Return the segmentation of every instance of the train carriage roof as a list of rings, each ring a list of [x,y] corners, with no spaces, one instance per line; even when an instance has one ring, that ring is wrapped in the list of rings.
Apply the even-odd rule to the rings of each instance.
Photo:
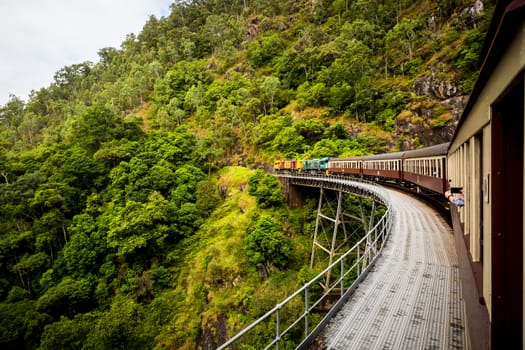
[[[332,158],[329,159],[329,162],[348,161],[358,161],[362,159],[364,157],[360,156],[356,156],[352,157],[348,157]]]
[[[445,143],[410,151],[405,151],[402,157],[403,159],[418,158],[446,155],[448,150],[449,142]]]
[[[388,153],[362,157],[363,160],[385,160],[400,159],[405,152],[391,152],[393,153]]]

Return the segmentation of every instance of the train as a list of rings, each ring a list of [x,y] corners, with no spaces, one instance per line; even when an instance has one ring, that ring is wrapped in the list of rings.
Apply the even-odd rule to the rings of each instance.
[[[450,206],[450,213],[458,257],[458,269],[463,283],[461,288],[466,304],[472,349],[523,349],[525,329],[525,256],[525,58],[525,0],[499,0],[496,4],[483,46],[479,55],[479,73],[450,143],[419,150],[353,158],[324,158],[312,163],[301,161],[285,164],[280,161],[273,166],[277,172],[312,172],[368,176],[400,182],[443,194],[449,183],[464,189],[464,207]]]
[[[435,194],[444,194],[450,184],[447,175],[447,151],[450,143],[443,143],[437,145],[415,150],[389,153],[367,156],[338,158],[326,157],[318,159],[292,160],[275,160],[274,165],[274,171],[278,173],[313,173],[331,175],[342,175],[369,178],[376,181],[389,181],[416,190],[417,192],[424,191]]]

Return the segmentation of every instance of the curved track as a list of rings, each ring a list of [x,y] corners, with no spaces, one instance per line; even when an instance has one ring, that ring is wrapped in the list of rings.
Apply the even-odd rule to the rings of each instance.
[[[453,234],[449,226],[432,208],[410,196],[397,191],[389,190],[391,200],[394,211],[394,224],[392,232],[380,258],[369,274],[335,317],[330,322],[317,341],[327,349],[470,349],[466,312],[462,294],[458,263]]]

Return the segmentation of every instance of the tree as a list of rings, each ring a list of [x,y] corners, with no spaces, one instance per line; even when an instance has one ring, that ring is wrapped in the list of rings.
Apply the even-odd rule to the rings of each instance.
[[[258,205],[262,208],[267,208],[280,205],[284,199],[284,195],[282,194],[281,185],[278,179],[274,176],[265,173],[259,170],[257,170],[250,178],[248,182],[249,186],[249,194],[250,194],[256,197]]]
[[[197,183],[196,190],[196,200],[195,204],[197,212],[200,217],[204,218],[208,217],[215,208],[220,202],[220,197],[217,192],[217,186],[211,181],[206,179]]]
[[[263,102],[264,114],[270,113],[274,112],[275,97],[280,87],[280,81],[277,77],[271,76],[269,77],[264,77],[259,85],[262,97],[261,100]]]
[[[308,152],[308,158],[334,157],[339,155],[340,151],[337,144],[334,140],[328,139],[323,139],[316,143],[312,151]]]
[[[40,345],[39,349],[45,350],[64,349],[83,349],[84,347],[86,338],[92,330],[97,319],[97,315],[94,313],[89,313],[85,314],[80,314],[72,318],[61,316],[58,321],[46,325],[42,334]]]
[[[58,88],[61,92],[62,96],[66,99],[70,99],[76,94],[78,90],[82,88],[86,88],[85,84],[88,80],[86,79],[89,75],[93,66],[92,62],[87,61],[85,62],[64,67],[55,73],[54,77],[55,83]]]
[[[418,36],[418,29],[420,26],[419,20],[404,18],[399,22],[385,35],[386,48],[390,50],[399,50],[397,56],[398,57],[404,57],[408,54],[408,60],[412,60],[415,43]],[[398,58],[402,61],[405,59]]]
[[[99,314],[94,323],[92,330],[88,335],[84,343],[85,348],[118,349],[127,350],[154,348],[154,340],[152,334],[145,334],[143,327],[144,327],[145,312],[143,306],[128,296],[122,295],[118,295],[113,300],[110,308],[106,312]]]
[[[253,228],[248,231],[244,243],[244,250],[247,255],[250,262],[256,267],[262,269],[263,275],[267,278],[272,267],[282,268],[286,266],[291,259],[292,253],[292,247],[291,240],[282,233],[278,224],[270,216],[264,216],[259,219]]]
[[[179,207],[186,202],[195,202],[196,198],[196,194],[197,184],[201,181],[205,179],[205,174],[198,168],[192,165],[184,165],[176,170],[174,174],[175,182],[173,187],[170,192],[171,196],[171,201]]]
[[[48,268],[50,263],[49,258],[46,254],[42,252],[37,253],[33,254],[25,253],[19,260],[12,268],[13,272],[19,275],[21,286],[28,291],[30,298],[33,296],[35,285],[38,286],[38,284],[34,282],[38,281],[40,274]]]
[[[88,310],[92,305],[92,292],[91,283],[85,278],[76,280],[68,276],[67,276],[57,285],[48,289],[38,300],[36,304],[36,308],[38,311],[47,313],[58,319],[60,315],[67,315],[71,317],[78,313]]]
[[[261,41],[255,40],[251,42],[248,46],[247,51],[247,56],[252,66],[256,67],[260,67],[266,64],[270,63],[271,60],[281,54],[283,49],[284,49],[285,45],[281,37],[274,33],[264,36]]]
[[[0,346],[5,349],[21,349],[19,348],[35,349],[39,347],[39,341],[40,335],[43,330],[44,326],[52,321],[50,316],[35,310],[35,302],[30,300],[23,300],[12,303],[0,303]]]
[[[291,127],[286,127],[279,132],[274,139],[271,144],[271,150],[280,152],[284,154],[288,157],[293,157],[297,154],[302,152],[305,148],[304,143],[304,138],[297,131],[294,126],[289,126]]]
[[[24,102],[16,96],[11,94],[8,101],[4,106],[0,107],[0,125],[9,128],[14,128],[18,127],[23,116],[25,106]]]
[[[96,274],[101,264],[101,258],[106,250],[106,242],[96,238],[97,225],[92,216],[85,213],[75,215],[69,229],[71,233],[71,237],[70,241],[66,243],[55,265],[63,275],[68,275],[78,279],[90,273]]]
[[[102,143],[100,147],[97,152],[93,155],[93,160],[104,162],[108,168],[113,168],[117,166],[121,161],[129,161],[133,156],[136,152],[138,148],[138,142],[134,141],[130,141],[125,138],[124,139],[116,140],[114,139],[110,141]]]
[[[88,150],[92,153],[96,152],[102,143],[111,140],[115,130],[117,120],[113,112],[107,107],[100,105],[96,105],[87,108],[85,112],[81,115],[79,119],[75,124],[71,133],[71,139],[78,144]]]
[[[174,233],[170,228],[173,219],[176,218],[176,208],[158,192],[153,192],[149,197],[146,203],[136,202],[132,200],[128,200],[123,207],[117,207],[114,214],[110,219],[107,240],[108,246],[117,250],[117,255],[122,256],[130,257],[137,254],[145,254],[150,256],[154,256],[169,235]]]

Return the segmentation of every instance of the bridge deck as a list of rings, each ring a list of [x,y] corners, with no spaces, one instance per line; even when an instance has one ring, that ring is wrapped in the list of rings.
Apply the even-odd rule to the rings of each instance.
[[[470,349],[470,344],[465,307],[453,234],[450,228],[434,210],[410,196],[396,191],[389,191],[395,212],[394,227],[388,242],[378,262],[350,299],[325,329],[318,340],[327,349]]]

